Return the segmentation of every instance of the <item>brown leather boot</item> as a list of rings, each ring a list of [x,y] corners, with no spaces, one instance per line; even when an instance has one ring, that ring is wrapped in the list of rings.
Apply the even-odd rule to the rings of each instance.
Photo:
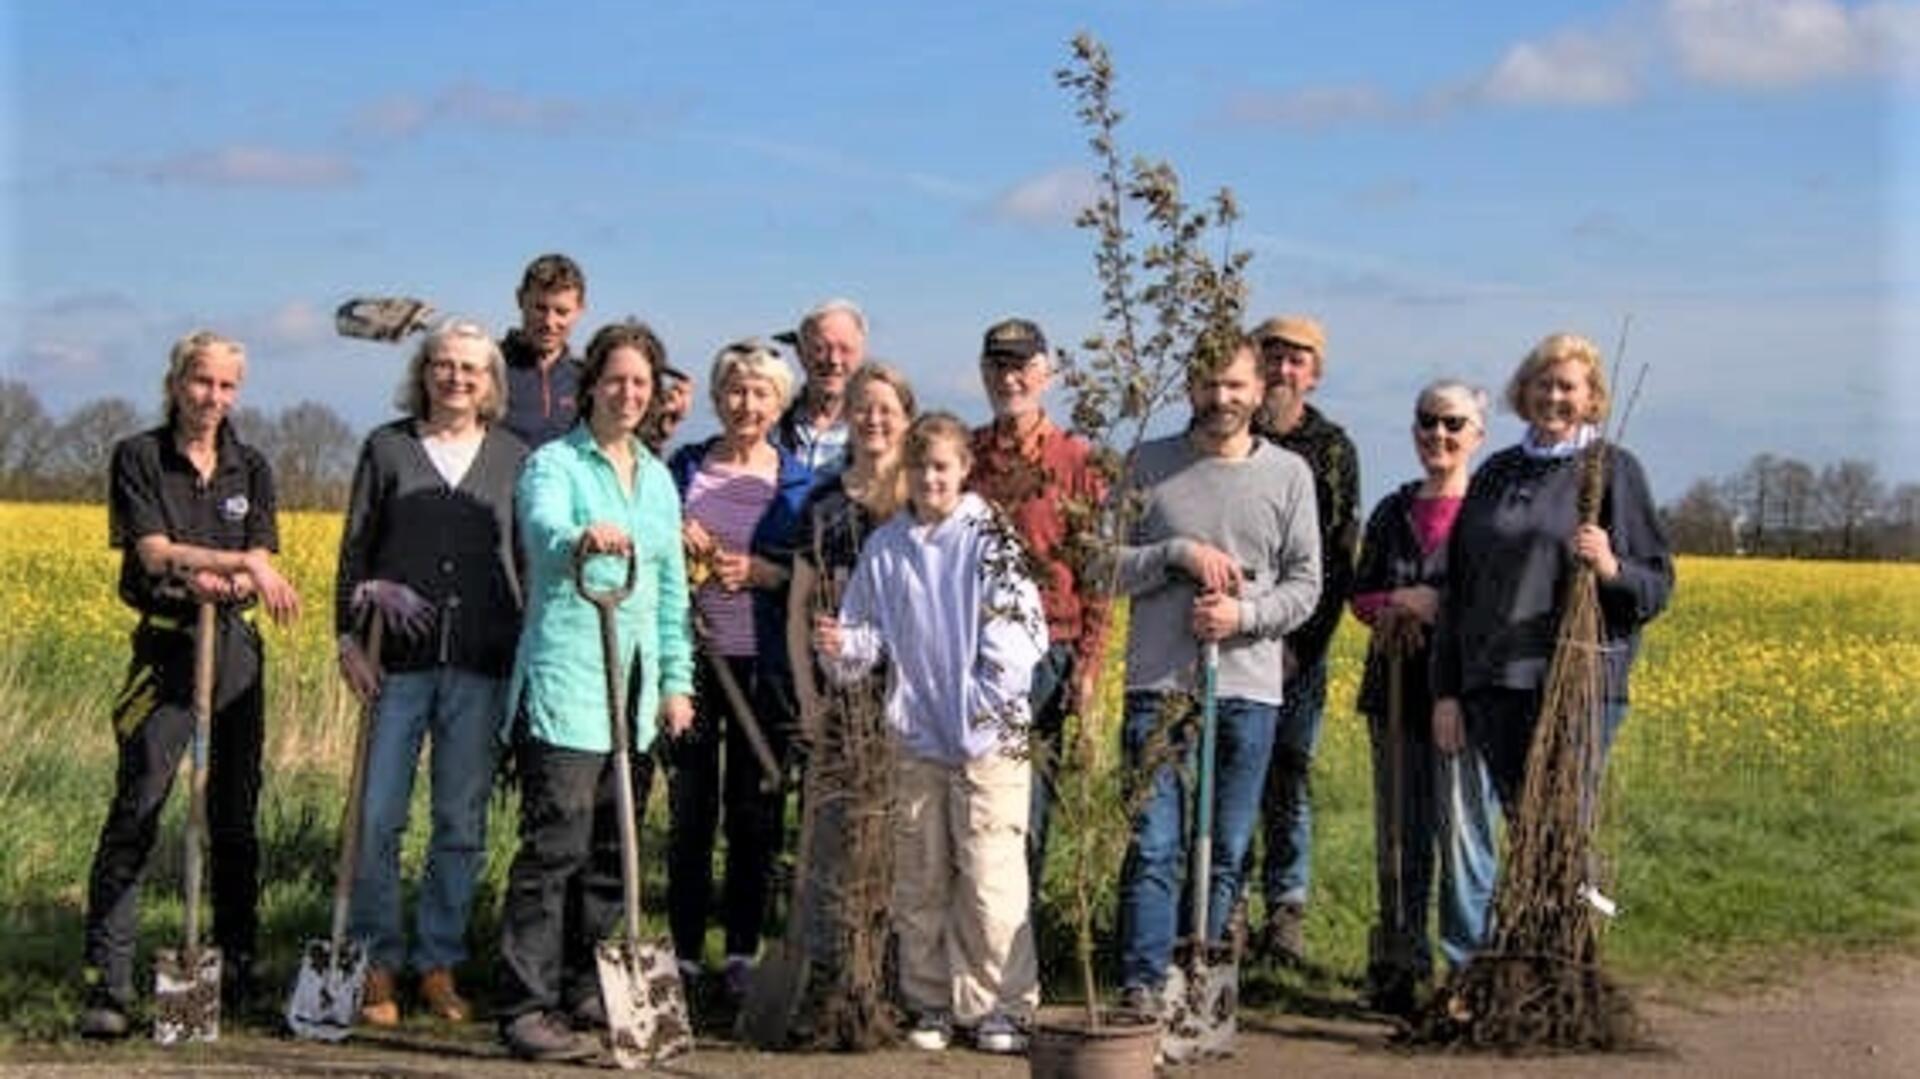
[[[361,1022],[371,1027],[392,1028],[399,1024],[400,1014],[397,1002],[394,976],[392,972],[383,968],[370,968],[367,974],[360,1013]]]
[[[471,1005],[458,994],[450,969],[439,968],[422,973],[419,985],[419,995],[429,1010],[440,1019],[451,1022],[467,1022],[472,1016]]]

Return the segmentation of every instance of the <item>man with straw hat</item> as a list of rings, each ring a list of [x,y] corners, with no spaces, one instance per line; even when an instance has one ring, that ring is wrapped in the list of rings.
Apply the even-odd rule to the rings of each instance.
[[[1258,940],[1259,951],[1270,960],[1292,964],[1305,960],[1304,921],[1310,873],[1311,825],[1309,775],[1326,701],[1326,653],[1350,589],[1357,541],[1358,457],[1345,431],[1306,401],[1323,375],[1327,334],[1318,320],[1302,315],[1283,315],[1267,319],[1253,331],[1267,375],[1267,390],[1255,427],[1267,440],[1304,458],[1312,473],[1318,513],[1321,577],[1319,600],[1310,617],[1286,636],[1282,661],[1285,686],[1262,803],[1265,853],[1262,879],[1267,920]]]

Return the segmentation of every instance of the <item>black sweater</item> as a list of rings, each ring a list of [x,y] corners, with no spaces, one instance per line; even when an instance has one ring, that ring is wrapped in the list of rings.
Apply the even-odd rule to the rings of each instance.
[[[473,462],[457,488],[449,487],[426,454],[410,418],[378,427],[366,439],[357,466],[340,550],[335,599],[336,632],[345,633],[353,623],[350,598],[364,579],[403,582],[435,606],[435,625],[423,639],[408,642],[388,633],[381,660],[385,669],[406,671],[447,665],[502,678],[511,667],[520,621],[521,600],[513,553],[513,491],[527,449],[519,439],[499,425],[489,427]]]
[[[1448,544],[1448,585],[1443,596],[1432,672],[1435,697],[1451,697],[1480,688],[1537,689],[1543,685],[1554,648],[1567,575],[1572,569],[1571,541],[1577,526],[1581,455],[1550,459],[1531,458],[1517,445],[1495,454],[1475,473]],[[1610,445],[1599,523],[1607,532],[1620,569],[1614,581],[1599,583],[1607,697],[1626,700],[1627,673],[1638,645],[1638,629],[1662,611],[1675,584],[1672,557],[1639,461],[1624,448]]]
[[[1353,596],[1423,585],[1444,591],[1446,580],[1446,543],[1429,554],[1423,553],[1412,522],[1412,509],[1422,481],[1413,479],[1390,494],[1377,505],[1367,523],[1352,588]],[[1403,715],[1425,719],[1430,702],[1428,672],[1433,636],[1428,632],[1419,650],[1402,660]],[[1388,708],[1387,661],[1379,650],[1370,647],[1356,708],[1365,715],[1385,716]]]

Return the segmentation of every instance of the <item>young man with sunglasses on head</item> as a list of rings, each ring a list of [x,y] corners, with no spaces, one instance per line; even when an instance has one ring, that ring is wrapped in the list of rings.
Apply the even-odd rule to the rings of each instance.
[[[1253,332],[1267,376],[1267,389],[1254,429],[1270,441],[1303,457],[1312,472],[1318,510],[1321,582],[1320,597],[1309,620],[1285,636],[1283,662],[1285,688],[1262,803],[1264,834],[1263,890],[1266,901],[1266,920],[1257,949],[1269,960],[1291,964],[1304,961],[1304,918],[1310,876],[1311,824],[1309,774],[1326,703],[1326,654],[1351,587],[1358,532],[1359,469],[1356,449],[1344,430],[1306,402],[1323,375],[1326,335],[1320,323],[1308,316],[1288,315],[1266,319]]]

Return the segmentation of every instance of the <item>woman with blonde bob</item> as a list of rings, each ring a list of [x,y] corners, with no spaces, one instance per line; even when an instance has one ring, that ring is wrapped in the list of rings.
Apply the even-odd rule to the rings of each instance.
[[[812,471],[770,437],[793,392],[793,371],[770,344],[747,338],[719,350],[708,379],[722,433],[676,452],[668,463],[683,503],[683,543],[696,579],[693,604],[705,661],[698,668],[694,729],[671,750],[670,797],[673,824],[669,865],[669,918],[677,953],[689,976],[698,972],[711,905],[714,839],[725,805],[726,862],[720,914],[725,930],[725,990],[734,997],[743,997],[766,913],[772,866],[783,836],[782,799],[762,794],[760,765],[721,685],[718,667],[723,665],[746,694],[756,722],[777,755],[784,758],[792,727],[792,691],[785,644],[787,583],[801,504],[813,483]]]
[[[1578,565],[1590,566],[1597,579],[1602,628],[1604,708],[1601,751],[1609,745],[1627,710],[1629,670],[1637,651],[1640,628],[1664,610],[1674,584],[1674,565],[1641,463],[1617,443],[1607,447],[1603,493],[1596,524],[1581,523],[1579,509],[1583,451],[1599,439],[1610,401],[1600,351],[1584,337],[1562,333],[1546,337],[1526,355],[1506,387],[1506,400],[1528,427],[1520,442],[1493,455],[1473,476],[1448,543],[1447,578],[1434,642],[1432,735],[1436,751],[1449,755],[1471,743],[1483,756],[1507,814],[1515,811],[1562,612],[1567,575]]]
[[[362,701],[377,701],[366,766],[364,824],[351,911],[352,934],[368,942],[371,965],[361,1014],[367,1024],[390,1028],[400,1020],[395,978],[407,956],[398,864],[421,743],[431,741],[432,834],[417,900],[411,961],[424,1005],[442,1020],[464,1021],[472,1011],[455,986],[453,969],[467,957],[465,937],[475,881],[484,866],[486,809],[495,766],[495,741],[519,625],[521,599],[513,552],[513,491],[527,448],[499,423],[507,407],[502,353],[483,326],[451,319],[434,328],[416,349],[394,401],[406,415],[368,434],[355,472],[336,574],[335,623],[341,672]],[[409,623],[387,625],[377,666],[366,652],[357,628],[368,608],[413,614]]]

